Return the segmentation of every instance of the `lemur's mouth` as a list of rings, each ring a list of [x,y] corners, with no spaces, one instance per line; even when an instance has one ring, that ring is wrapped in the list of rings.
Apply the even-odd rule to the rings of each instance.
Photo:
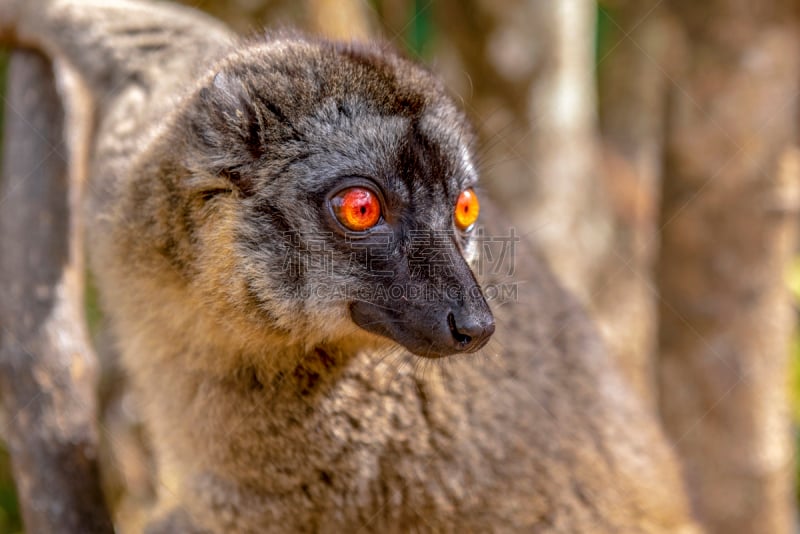
[[[467,314],[464,310],[412,309],[394,312],[383,305],[379,306],[362,301],[355,301],[350,308],[352,320],[363,329],[390,339],[403,346],[411,352],[420,356],[431,358],[437,358],[460,353],[472,353],[484,347],[494,332],[495,328],[494,318],[485,302],[473,313]]]

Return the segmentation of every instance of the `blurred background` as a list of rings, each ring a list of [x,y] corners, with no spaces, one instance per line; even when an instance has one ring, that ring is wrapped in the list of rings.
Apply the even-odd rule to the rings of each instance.
[[[337,39],[382,39],[440,74],[475,126],[479,141],[476,152],[484,186],[515,223],[520,235],[539,244],[563,283],[573,290],[589,309],[624,374],[662,420],[665,432],[683,460],[694,509],[711,533],[779,533],[796,531],[796,424],[800,416],[800,343],[794,334],[800,297],[800,270],[797,211],[800,204],[800,155],[797,136],[800,59],[797,1],[787,0],[603,0],[188,0],[183,3],[208,11],[248,35],[269,27],[291,26]],[[0,532],[22,532],[6,456],[0,454]]]

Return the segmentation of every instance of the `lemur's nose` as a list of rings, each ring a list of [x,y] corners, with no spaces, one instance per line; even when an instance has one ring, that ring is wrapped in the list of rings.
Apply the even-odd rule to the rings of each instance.
[[[495,328],[495,324],[493,316],[490,313],[482,317],[480,316],[455,314],[451,311],[447,318],[454,348],[462,352],[473,352],[478,350],[484,346],[494,332]]]

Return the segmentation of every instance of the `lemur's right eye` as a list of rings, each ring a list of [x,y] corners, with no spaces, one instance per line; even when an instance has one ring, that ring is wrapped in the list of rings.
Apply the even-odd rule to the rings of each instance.
[[[363,187],[351,187],[342,191],[335,196],[331,198],[331,204],[335,215],[339,222],[346,228],[353,231],[365,231],[373,227],[381,220],[381,207],[380,200],[370,189]]]
[[[456,226],[462,231],[467,232],[472,228],[478,217],[480,208],[477,196],[473,189],[469,188],[461,192],[457,200],[454,215]]]

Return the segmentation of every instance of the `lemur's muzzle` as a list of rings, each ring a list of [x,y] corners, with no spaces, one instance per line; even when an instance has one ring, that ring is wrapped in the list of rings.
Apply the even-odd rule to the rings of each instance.
[[[494,317],[472,272],[459,252],[453,249],[444,252],[446,261],[442,263],[440,254],[436,269],[413,270],[405,267],[384,280],[385,290],[382,298],[354,301],[350,308],[352,320],[365,330],[392,339],[417,355],[434,358],[459,353],[467,353],[477,351],[487,343],[495,329]]]

